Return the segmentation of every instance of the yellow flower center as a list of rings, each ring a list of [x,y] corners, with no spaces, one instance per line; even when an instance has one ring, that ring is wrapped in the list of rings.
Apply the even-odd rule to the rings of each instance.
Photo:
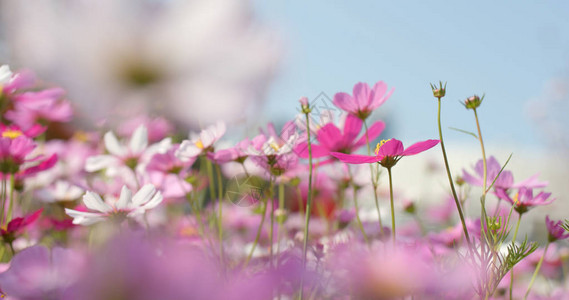
[[[202,141],[200,140],[202,139],[198,139],[195,143],[196,147],[201,148],[199,149],[204,149],[204,146]]]
[[[73,138],[81,142],[86,142],[90,139],[89,138],[86,132],[82,131],[77,131],[73,134]]]
[[[2,133],[2,137],[7,138],[14,139],[24,134],[21,132],[22,131],[9,129],[3,132]]]
[[[268,145],[277,152],[279,151],[280,147],[276,142],[273,142]]]
[[[380,143],[378,143],[376,147],[374,152],[375,152],[376,155],[379,155],[379,151],[382,146],[387,142],[391,140],[392,139],[389,139],[385,140],[381,140]]]
[[[520,204],[519,196],[519,192],[515,194],[513,198],[513,201],[515,206],[519,206]]]

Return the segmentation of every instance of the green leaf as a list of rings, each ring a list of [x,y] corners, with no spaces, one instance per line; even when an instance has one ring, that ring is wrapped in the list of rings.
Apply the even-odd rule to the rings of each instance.
[[[457,131],[463,133],[468,134],[472,136],[477,139],[478,139],[478,136],[474,133],[464,130],[452,127],[449,127],[449,129]]]

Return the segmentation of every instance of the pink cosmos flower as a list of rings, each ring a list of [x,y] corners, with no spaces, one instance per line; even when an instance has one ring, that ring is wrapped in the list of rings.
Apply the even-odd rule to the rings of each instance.
[[[331,152],[352,153],[362,146],[366,144],[366,137],[365,133],[359,139],[357,138],[361,130],[363,124],[362,120],[353,115],[349,114],[346,117],[342,130],[332,123],[329,123],[319,129],[317,132],[316,138],[319,144],[311,144],[312,158],[318,158],[330,155]],[[384,122],[378,121],[368,128],[368,140],[370,142],[379,136],[385,127]],[[306,141],[298,145],[294,150],[303,158],[308,158],[308,147]]]
[[[14,174],[19,179],[33,175],[40,171],[50,168],[57,162],[57,156],[55,153],[46,159],[43,155],[32,156],[32,152],[36,149],[36,143],[16,127],[10,126],[11,127],[2,126],[0,129],[0,174],[3,179],[10,174]],[[34,163],[39,162],[38,164],[30,165],[27,163]],[[29,131],[25,131],[29,134],[34,135]],[[21,168],[25,164],[26,168]]]
[[[226,126],[224,122],[218,121],[217,123],[206,128],[199,133],[193,132],[190,133],[190,140],[184,140],[176,152],[177,157],[182,160],[189,160],[198,156],[203,153],[209,152],[213,150],[213,144],[217,141],[224,135],[226,130]]]
[[[569,233],[562,227],[561,226],[562,222],[560,221],[554,221],[550,219],[549,220],[549,216],[546,216],[546,225],[548,233],[548,238],[550,242],[553,242],[557,240],[569,238]]]
[[[506,189],[526,187],[527,188],[540,188],[548,186],[548,182],[539,181],[537,178],[539,174],[536,174],[527,179],[517,183],[514,183],[513,175],[511,171],[504,170],[499,176],[494,184],[494,189]],[[479,160],[474,167],[475,174],[473,175],[463,169],[463,179],[469,184],[477,186],[483,186],[484,171],[483,166],[483,160]],[[486,186],[490,186],[499,173],[502,168],[494,156],[490,156],[487,161],[487,181]]]
[[[40,120],[58,122],[69,122],[72,118],[73,113],[71,105],[67,100],[62,100],[65,92],[62,88],[52,88],[35,92],[27,92],[12,96],[14,108],[5,114],[6,119],[10,120],[21,127],[26,129],[32,126]]]
[[[274,175],[281,175],[288,170],[294,168],[298,162],[298,156],[292,152],[299,141],[299,136],[296,131],[296,127],[292,121],[283,124],[283,129],[280,135],[277,134],[273,124],[269,124],[267,127],[268,131],[266,135],[263,133],[255,138],[253,140],[247,152],[256,164],[270,173]]]
[[[376,162],[386,168],[390,168],[396,164],[402,157],[414,155],[427,150],[435,146],[439,143],[439,140],[428,140],[416,143],[404,149],[402,142],[396,139],[391,139],[387,140],[384,140],[377,144],[375,151],[375,156],[360,155],[354,154],[346,154],[338,152],[333,152],[330,154],[337,158],[344,163],[355,164],[371,163]]]
[[[83,225],[87,226],[108,219],[113,219],[118,221],[122,221],[128,217],[135,217],[143,214],[148,210],[152,209],[159,205],[163,199],[162,195],[151,183],[144,186],[133,196],[131,191],[124,185],[121,191],[120,196],[114,203],[107,203],[98,195],[88,191],[83,198],[83,202],[87,208],[96,212],[87,212],[70,209],[64,209],[69,216],[74,217],[73,224]]]
[[[546,205],[552,203],[555,199],[547,200],[551,195],[551,193],[540,192],[540,193],[534,196],[533,193],[533,189],[529,188],[522,187],[516,192],[512,198],[507,192],[502,189],[497,189],[496,194],[499,198],[507,201],[513,205],[515,210],[519,213],[522,214],[526,212],[531,208],[535,206],[539,206]]]
[[[8,223],[5,228],[0,228],[0,233],[5,243],[12,243],[17,237],[16,235],[25,228],[37,220],[41,214],[43,210],[43,208],[23,217],[19,217],[15,218]]]
[[[343,92],[338,93],[334,95],[333,103],[338,107],[349,113],[354,115],[364,121],[372,112],[374,110],[380,106],[390,97],[393,92],[393,88],[387,93],[387,85],[382,81],[380,81],[375,84],[371,90],[370,89],[367,83],[358,82],[353,88],[353,96]]]
[[[192,175],[191,171],[191,167],[195,161],[196,157],[183,161],[176,157],[175,153],[178,151],[179,145],[177,144],[165,153],[158,153],[154,155],[146,167],[146,171],[149,181],[162,191],[164,197],[167,199],[183,197],[194,188],[185,180]]]

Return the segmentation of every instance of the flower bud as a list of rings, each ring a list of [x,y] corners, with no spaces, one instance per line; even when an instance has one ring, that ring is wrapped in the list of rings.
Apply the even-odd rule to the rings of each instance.
[[[431,86],[433,93],[434,97],[439,98],[439,99],[445,96],[446,92],[446,82],[443,88],[443,86],[441,81],[439,81],[439,86],[431,84]]]
[[[300,105],[301,103],[302,112],[305,114],[307,114],[311,112],[311,110],[309,106],[308,99],[307,97],[302,97],[299,99]]]
[[[474,109],[478,108],[481,104],[483,100],[484,96],[480,97],[476,95],[473,95],[465,100],[464,102],[464,106],[468,109]]]

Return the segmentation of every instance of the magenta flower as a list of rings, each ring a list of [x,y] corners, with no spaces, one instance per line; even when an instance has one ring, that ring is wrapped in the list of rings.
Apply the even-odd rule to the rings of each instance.
[[[535,206],[539,206],[546,205],[551,203],[556,199],[547,200],[551,195],[551,193],[540,192],[538,195],[534,196],[531,188],[522,187],[518,191],[512,198],[502,189],[498,189],[495,194],[501,199],[505,200],[514,205],[514,209],[519,213],[522,214],[526,212],[531,208]]]
[[[406,149],[404,149],[402,142],[396,139],[391,139],[387,140],[384,140],[377,144],[375,151],[375,156],[371,156],[352,154],[347,154],[336,152],[330,153],[344,163],[355,164],[371,163],[376,162],[386,168],[390,168],[396,164],[402,157],[414,155],[430,149],[439,143],[439,140],[428,140],[416,143],[410,146]]]
[[[328,123],[317,131],[316,138],[320,144],[311,144],[312,156],[314,158],[318,158],[330,155],[331,152],[352,153],[367,143],[365,134],[358,139],[358,136],[361,130],[363,124],[362,120],[351,114],[346,117],[343,128],[342,130],[332,123]],[[385,127],[384,122],[378,121],[368,128],[368,140],[371,141],[378,137]],[[303,158],[308,158],[308,147],[306,141],[298,145],[294,150]]]
[[[541,188],[547,186],[549,183],[537,180],[538,174],[536,174],[527,179],[517,183],[514,183],[513,173],[504,169],[497,179],[496,178],[502,168],[494,156],[490,156],[487,161],[487,179],[486,186],[490,186],[495,179],[494,188],[499,189],[522,188],[520,187],[533,188]],[[483,186],[484,171],[483,168],[483,161],[479,159],[474,168],[475,174],[473,175],[463,169],[463,179],[469,184],[477,186]]]
[[[370,91],[370,89],[367,83],[358,82],[353,89],[353,96],[343,92],[336,93],[332,102],[338,107],[349,113],[354,115],[362,120],[364,120],[370,115],[372,111],[380,106],[391,96],[393,89],[387,92],[387,85],[382,81],[378,81]]]
[[[546,225],[548,233],[548,238],[549,242],[555,242],[553,241],[569,238],[569,233],[561,226],[563,222],[559,221],[554,221],[550,219],[549,220],[549,216],[546,216]]]
[[[26,133],[32,135],[38,132],[29,131],[42,130],[34,126],[27,131],[23,132],[12,126],[8,127],[3,126],[0,130],[0,177],[4,178],[11,174],[15,174],[18,179],[30,176],[52,167],[57,161],[57,156],[55,153],[45,160],[43,155],[31,156],[32,152],[36,149],[36,144],[32,139],[25,135]],[[40,162],[35,165],[28,165],[33,162]],[[27,164],[25,168],[21,168],[23,164]]]
[[[5,243],[12,243],[17,237],[16,235],[26,227],[34,222],[38,219],[44,209],[42,208],[33,213],[28,215],[24,217],[19,217],[15,218],[8,223],[5,228],[0,228],[0,233]]]
[[[72,118],[73,113],[71,105],[68,101],[63,99],[65,92],[62,88],[52,88],[35,92],[27,92],[16,95],[12,98],[14,105],[13,110],[8,111],[5,115],[7,119],[12,121],[23,128],[28,128],[39,121],[69,122]]]

